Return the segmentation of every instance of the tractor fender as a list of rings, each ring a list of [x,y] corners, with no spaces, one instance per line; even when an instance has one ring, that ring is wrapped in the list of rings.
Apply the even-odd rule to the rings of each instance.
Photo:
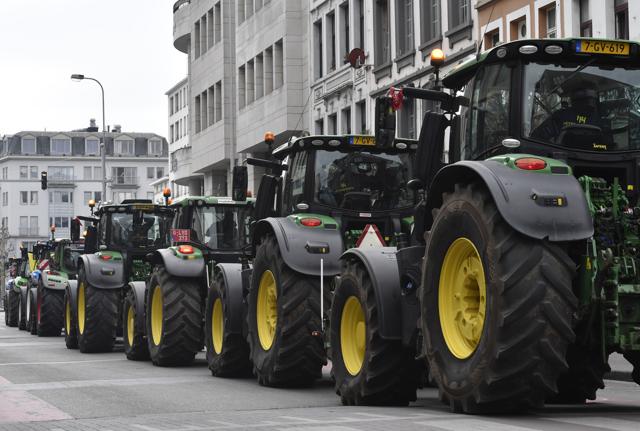
[[[142,332],[146,332],[145,317],[145,305],[146,281],[136,281],[134,282],[130,282],[126,285],[126,289],[131,291],[134,297],[135,305],[136,328],[142,328]]]
[[[442,206],[442,193],[451,191],[455,183],[477,181],[485,185],[492,197],[502,218],[515,230],[526,236],[537,239],[547,239],[553,242],[582,240],[591,237],[594,231],[593,221],[589,211],[585,195],[577,179],[572,175],[539,173],[517,169],[512,169],[496,161],[486,160],[484,161],[461,161],[444,167],[436,174],[429,191],[427,206],[425,227],[428,231],[433,221],[431,210]],[[562,204],[557,204],[560,197]]]
[[[80,257],[84,269],[87,282],[93,287],[104,289],[116,289],[121,288],[125,285],[124,272],[124,261],[120,260],[116,261],[110,260],[107,261],[101,260],[97,254],[85,254]]]
[[[64,275],[53,275],[48,271],[42,271],[40,277],[42,285],[45,288],[53,290],[65,290],[65,283],[67,279]]]
[[[13,289],[16,293],[20,293],[21,294],[28,284],[28,280],[22,277],[19,277],[13,280]]]
[[[183,259],[176,256],[170,249],[166,248],[155,251],[153,260],[155,264],[160,264],[164,266],[167,272],[173,276],[180,277],[185,277],[196,278],[203,277],[205,272],[205,262],[203,258],[193,259]]]
[[[70,301],[70,307],[72,315],[77,322],[77,302],[78,288],[78,284],[77,280],[68,280],[65,284],[65,289]]]
[[[380,248],[353,248],[346,251],[342,256],[342,260],[355,259],[362,263],[366,269],[373,286],[376,302],[378,315],[380,319],[380,335],[383,339],[402,340],[402,313],[400,279],[396,255],[397,249],[393,247],[382,247]]]
[[[323,259],[324,270],[324,276],[335,276],[340,274],[340,257],[344,250],[343,241],[339,229],[332,229],[307,227],[296,224],[291,218],[282,217],[280,218],[268,218],[258,221],[254,229],[253,238],[253,252],[255,256],[255,246],[261,238],[268,233],[273,233],[276,237],[283,260],[290,268],[299,273],[314,276],[320,276],[320,260]],[[327,253],[317,253],[318,248],[324,248]]]
[[[228,320],[227,327],[230,333],[237,334],[242,334],[243,323],[245,318],[244,313],[243,306],[244,297],[243,290],[242,264],[236,263],[220,263],[215,266],[214,271],[222,274],[228,295],[224,299],[227,312],[226,316]]]

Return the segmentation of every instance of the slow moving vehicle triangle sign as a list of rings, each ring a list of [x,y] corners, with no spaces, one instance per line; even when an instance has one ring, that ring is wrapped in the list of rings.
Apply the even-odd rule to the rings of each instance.
[[[372,248],[385,247],[386,245],[384,240],[380,233],[380,232],[376,225],[371,224],[367,224],[364,229],[361,235],[358,239],[356,243],[356,248]]]

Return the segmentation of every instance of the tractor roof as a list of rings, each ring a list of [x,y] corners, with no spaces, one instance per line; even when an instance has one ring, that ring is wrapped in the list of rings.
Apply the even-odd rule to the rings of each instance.
[[[399,138],[394,141],[394,145],[405,143],[406,144],[403,149],[388,147],[383,147],[376,142],[375,136],[367,135],[314,135],[295,138],[281,145],[273,150],[273,156],[278,159],[282,159],[292,152],[299,150],[319,149],[349,151],[365,151],[384,153],[403,153],[415,151],[417,147],[417,140]]]
[[[640,68],[640,43],[624,40],[610,40],[586,38],[568,38],[566,39],[524,39],[502,44],[484,52],[472,59],[458,65],[443,78],[444,87],[455,89],[461,88],[476,72],[479,66],[485,63],[507,62],[522,59],[538,62],[556,64],[582,64],[589,62],[597,66],[610,66]]]
[[[202,196],[192,196],[188,195],[186,196],[180,196],[174,200],[171,206],[174,207],[184,207],[195,204],[202,205],[224,205],[243,206],[247,206],[255,202],[255,198],[248,198],[244,201],[235,201],[230,197]]]

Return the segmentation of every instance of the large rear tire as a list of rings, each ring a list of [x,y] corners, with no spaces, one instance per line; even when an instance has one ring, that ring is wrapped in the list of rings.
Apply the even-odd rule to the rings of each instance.
[[[157,266],[154,270],[147,289],[146,306],[146,329],[150,358],[155,365],[162,366],[176,366],[188,364],[192,362],[197,352],[201,350],[203,343],[203,322],[202,303],[199,279],[182,278],[171,276],[163,266]]]
[[[19,323],[19,315],[20,299],[20,295],[11,288],[7,295],[7,305],[6,309],[7,316],[7,326],[12,327],[17,327]]]
[[[335,382],[335,388],[344,405],[406,405],[416,400],[416,392],[420,379],[414,351],[403,346],[400,340],[385,340],[380,337],[380,324],[374,289],[370,277],[361,262],[351,259],[344,262],[339,284],[334,293],[331,315],[332,376]]]
[[[60,290],[52,290],[41,287],[38,289],[37,316],[37,336],[60,336],[64,324],[64,291]]]
[[[136,311],[136,300],[133,291],[129,290],[125,297],[122,314],[123,340],[125,354],[128,360],[132,360],[141,361],[149,359],[149,352],[147,342],[144,336],[144,330],[138,322],[138,317]]]
[[[222,272],[217,272],[208,293],[205,317],[205,342],[207,362],[213,376],[222,377],[233,377],[250,375],[252,369],[249,354],[249,346],[241,334],[234,334],[229,332],[230,318],[242,319],[242,316],[230,316],[227,299],[228,292]]]
[[[108,352],[112,351],[118,326],[119,308],[121,293],[120,289],[100,289],[88,284],[84,270],[82,266],[79,271],[78,280],[77,316],[78,328],[78,348],[83,353],[89,353]]]
[[[36,308],[37,300],[37,288],[30,288],[28,292],[27,309],[27,329],[31,335],[37,335],[37,312]]]
[[[18,330],[27,330],[27,290],[21,290],[19,297],[19,309]]]
[[[482,186],[456,184],[453,192],[444,194],[442,207],[436,212],[427,243],[422,285],[419,293],[425,348],[431,372],[439,387],[441,399],[450,405],[453,411],[469,413],[495,413],[542,406],[545,400],[557,393],[556,383],[559,376],[567,370],[566,355],[568,347],[575,339],[571,318],[578,303],[571,286],[576,266],[563,250],[545,241],[525,237],[506,224],[499,214],[491,197]]]
[[[76,316],[74,312],[77,308],[73,306],[68,290],[65,290],[64,301],[65,342],[67,349],[78,349],[78,329]]]
[[[322,366],[327,362],[321,333],[319,278],[302,275],[294,271],[285,264],[282,258],[277,241],[273,235],[266,235],[257,247],[248,299],[247,336],[254,372],[260,384],[270,386],[306,386],[322,376]]]

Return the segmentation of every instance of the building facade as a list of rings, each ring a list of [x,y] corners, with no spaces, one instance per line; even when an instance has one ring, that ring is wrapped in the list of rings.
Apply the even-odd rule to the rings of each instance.
[[[88,203],[91,198],[102,202],[102,171],[100,153],[100,142],[103,134],[95,128],[90,128],[91,132],[54,132],[26,131],[3,137],[0,142],[0,226],[8,228],[9,238],[7,244],[10,256],[19,253],[19,243],[30,245],[36,241],[50,238],[50,226],[56,226],[56,237],[69,237],[70,219],[77,215],[89,215]],[[107,172],[108,183],[106,200],[117,202],[131,198],[154,199],[153,190],[149,183],[166,176],[168,163],[168,143],[163,137],[149,133],[127,133],[117,129],[106,134]],[[41,190],[41,174],[44,170],[48,173],[48,190]]]
[[[547,38],[586,37],[636,40],[640,39],[640,28],[637,24],[640,17],[640,2],[627,0],[478,0],[477,5],[480,25],[477,36],[483,39],[484,48],[488,49],[502,43],[525,38]]]

